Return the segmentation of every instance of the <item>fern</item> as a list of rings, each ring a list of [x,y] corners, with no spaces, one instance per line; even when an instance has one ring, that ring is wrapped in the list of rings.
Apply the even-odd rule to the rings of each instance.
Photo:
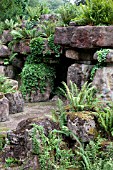
[[[95,93],[96,95],[96,90],[94,86],[92,88],[91,83],[89,85],[87,81],[82,87],[80,91],[77,86],[77,85],[73,83],[70,80],[70,88],[67,86],[65,82],[63,82],[63,84],[65,88],[65,90],[60,88],[60,89],[64,95],[67,99],[69,103],[70,109],[74,111],[90,110],[94,109],[98,106],[99,102],[98,98],[97,100]]]
[[[98,120],[100,124],[101,127],[106,131],[109,136],[113,136],[113,109],[109,107],[104,108],[104,111],[99,112],[98,115]]]

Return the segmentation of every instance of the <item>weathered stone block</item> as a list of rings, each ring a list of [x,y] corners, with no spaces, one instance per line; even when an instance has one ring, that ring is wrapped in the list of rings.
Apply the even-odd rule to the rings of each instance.
[[[0,57],[5,57],[10,55],[11,53],[7,46],[3,45],[0,45]]]
[[[96,125],[94,119],[94,118],[95,117],[91,116],[91,112],[85,111],[81,112],[69,113],[67,117],[67,125],[70,131],[71,131],[83,142],[89,142],[89,141],[94,139],[96,134]]]
[[[80,64],[75,63],[77,64],[73,64],[68,68],[67,77],[67,83],[69,86],[70,79],[73,83],[77,84],[77,85],[80,89],[82,85],[87,81],[88,81],[89,77],[90,77],[90,73],[93,66],[92,65]]]
[[[24,101],[22,97],[22,94],[18,91],[14,93],[9,93],[5,94],[5,96],[9,101],[9,114],[13,114],[21,112],[23,112],[24,106]]]
[[[30,40],[29,39],[27,40],[22,41],[22,40],[18,43],[16,43],[13,47],[14,52],[17,52],[23,54],[30,53],[30,47],[29,46]]]
[[[1,37],[1,41],[5,44],[12,41],[13,38],[11,34],[10,35],[10,30],[4,30],[2,36]]]
[[[5,74],[4,73],[5,76],[11,78],[12,80],[15,76],[15,71],[13,66],[11,65],[7,65],[9,66],[5,66],[4,70]]]
[[[108,101],[112,100],[113,102],[113,66],[107,66],[109,67],[104,67],[97,70],[94,77],[93,82],[92,82],[95,87],[96,85],[97,91],[98,89],[98,94],[96,95],[100,95],[101,94],[102,99]]]
[[[93,61],[94,60],[93,57],[94,53],[93,50],[88,50],[90,51],[84,50],[78,51],[80,50],[77,51],[73,49],[72,51],[72,49],[68,49],[67,51],[66,49],[65,55],[68,59],[69,58],[76,60],[74,61]]]
[[[76,51],[69,49],[67,50],[66,50],[65,55],[67,58],[76,59],[74,60],[79,60],[79,53]]]
[[[109,47],[107,48],[113,47],[113,26],[70,26],[68,27],[57,27],[55,33],[55,43],[63,46],[67,46],[75,48],[91,49],[94,48]]]
[[[1,93],[0,94],[0,122],[7,121],[8,120],[9,112],[9,102],[7,98]]]

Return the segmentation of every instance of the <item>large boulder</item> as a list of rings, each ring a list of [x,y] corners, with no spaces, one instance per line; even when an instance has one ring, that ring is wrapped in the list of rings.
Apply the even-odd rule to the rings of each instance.
[[[30,119],[23,120],[18,124],[16,130],[8,132],[8,133],[7,137],[10,143],[9,145],[6,145],[3,151],[2,156],[3,160],[4,160],[9,157],[17,158],[19,160],[24,160],[30,156],[34,156],[32,155],[33,151],[33,147],[32,132],[33,124],[35,124],[43,127],[45,135],[47,136],[49,132],[50,132],[54,129],[58,129],[58,127],[57,123],[54,123],[51,119],[47,118],[42,119],[38,118],[28,118]],[[41,138],[39,136],[38,129],[37,131],[37,139]]]
[[[105,47],[109,47],[107,48],[113,47],[113,26],[79,26],[71,26],[67,27],[57,27],[55,33],[55,43],[60,45],[65,46],[76,48],[89,49]]]
[[[107,101],[111,101],[112,100],[113,102],[113,66],[108,66],[106,67],[100,68],[96,71],[92,84],[96,87],[98,91],[97,95],[100,95],[101,94],[102,99]]]
[[[89,77],[90,77],[90,73],[93,66],[92,65],[80,64],[74,63],[76,64],[72,64],[68,69],[67,76],[67,82],[68,86],[70,82],[71,81],[76,84],[77,84],[77,85],[80,89],[82,85],[87,81],[88,81]]]
[[[7,121],[8,120],[9,112],[9,102],[7,98],[1,93],[0,94],[0,122]]]
[[[97,131],[96,128],[96,124],[94,120],[94,116],[91,115],[91,112],[85,111],[81,112],[72,112],[68,113],[67,118],[67,126],[69,129],[69,130],[73,132],[73,134],[77,136],[80,140],[80,141],[85,142],[89,142],[89,141],[94,139],[96,135]]]

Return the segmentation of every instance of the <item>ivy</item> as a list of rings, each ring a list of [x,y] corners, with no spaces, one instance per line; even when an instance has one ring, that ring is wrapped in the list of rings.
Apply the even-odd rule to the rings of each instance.
[[[51,50],[54,51],[55,55],[55,57],[60,57],[60,47],[61,49],[60,45],[55,45],[54,42],[54,35],[50,35],[48,39],[48,44]]]
[[[44,48],[43,44],[44,46],[44,38],[43,38],[39,36],[40,37],[34,38],[30,41],[30,47],[32,55],[41,55],[43,52]]]
[[[46,84],[48,81],[50,84],[52,90],[53,88],[53,81],[55,77],[55,70],[54,68],[43,63],[39,63],[41,64],[25,64],[24,68],[23,69],[21,74],[22,82],[21,90],[24,97],[25,97],[27,93],[28,94],[30,95],[31,93],[37,91],[35,90],[39,90],[42,93],[44,93],[47,85]]]
[[[90,80],[93,80],[96,70],[97,70],[102,67],[105,66],[106,62],[105,64],[107,54],[109,53],[109,49],[102,49],[96,52],[97,53],[97,57],[98,63],[92,68],[91,73]]]

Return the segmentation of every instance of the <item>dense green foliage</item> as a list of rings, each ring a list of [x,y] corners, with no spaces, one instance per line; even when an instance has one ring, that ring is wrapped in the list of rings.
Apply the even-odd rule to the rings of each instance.
[[[42,93],[44,93],[47,85],[48,85],[49,82],[50,85],[52,89],[53,85],[53,81],[55,76],[55,72],[54,68],[43,63],[39,63],[41,64],[25,64],[24,68],[23,69],[21,74],[22,82],[21,90],[25,98],[26,94],[30,94],[29,95],[34,92],[39,90]]]
[[[74,5],[70,3],[67,3],[65,4],[60,7],[59,8],[57,12],[60,14],[62,22],[64,23],[62,24],[68,25],[71,20],[71,19],[75,18],[77,14],[77,9],[76,11],[77,8],[75,4]]]
[[[15,88],[14,90],[13,87],[11,83],[7,78],[7,77],[0,75],[0,92],[5,93],[3,94],[8,93],[10,93],[15,92]]]
[[[86,0],[86,4],[84,5],[81,4],[81,5],[77,7],[77,15],[74,20],[78,25],[88,25],[86,24],[91,25],[109,25],[113,24],[113,1],[111,0],[105,1],[107,0]]]

